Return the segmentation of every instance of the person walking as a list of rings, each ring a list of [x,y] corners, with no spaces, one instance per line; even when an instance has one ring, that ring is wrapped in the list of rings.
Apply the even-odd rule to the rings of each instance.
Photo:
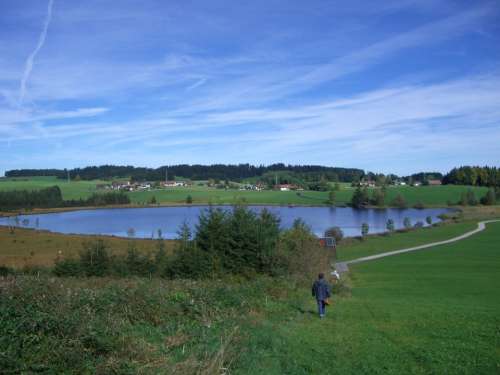
[[[328,300],[331,294],[330,290],[330,286],[324,277],[324,273],[319,273],[318,278],[312,285],[312,296],[316,298],[317,303],[318,307],[318,311],[320,318],[324,318],[326,311],[326,305],[328,304]]]

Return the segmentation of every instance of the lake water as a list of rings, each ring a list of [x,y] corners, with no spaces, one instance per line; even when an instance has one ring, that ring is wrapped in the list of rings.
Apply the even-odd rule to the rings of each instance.
[[[163,238],[175,238],[177,229],[185,221],[194,229],[201,211],[208,206],[183,206],[181,207],[135,208],[126,208],[83,210],[55,213],[31,215],[21,215],[16,218],[0,218],[0,225],[12,225],[68,234],[83,234],[90,235],[97,234],[127,237],[130,228],[134,228],[134,237],[143,238],[157,237],[158,228],[162,230]],[[389,218],[394,220],[396,229],[403,228],[403,222],[406,217],[410,218],[412,225],[419,221],[424,222],[427,216],[431,216],[434,222],[439,222],[438,215],[452,211],[446,208],[428,209],[362,209],[326,207],[294,207],[272,206],[250,206],[256,213],[265,208],[280,217],[282,228],[289,228],[293,223],[295,219],[300,218],[308,224],[317,235],[321,236],[328,227],[339,226],[343,231],[345,236],[360,236],[362,223],[369,223],[369,233],[378,233],[386,231],[386,223]],[[221,208],[230,210],[232,207],[224,206]]]

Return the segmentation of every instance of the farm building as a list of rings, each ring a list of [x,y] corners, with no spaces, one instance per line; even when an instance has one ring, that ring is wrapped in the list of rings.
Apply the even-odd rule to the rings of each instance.
[[[428,184],[432,186],[437,186],[442,185],[442,184],[441,180],[435,179],[430,179],[429,181],[428,179]]]

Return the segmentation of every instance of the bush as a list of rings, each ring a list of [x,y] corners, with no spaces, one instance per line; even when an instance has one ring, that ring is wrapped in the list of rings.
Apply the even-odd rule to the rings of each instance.
[[[325,231],[324,236],[327,237],[331,237],[335,238],[336,243],[337,243],[341,242],[344,236],[343,232],[340,227],[336,226],[329,228]]]
[[[411,220],[409,217],[405,217],[403,223],[403,227],[404,225],[405,229],[410,229],[412,227]]]
[[[425,224],[421,221],[417,221],[414,226],[414,228],[422,228],[424,225]]]
[[[496,195],[494,190],[493,189],[489,189],[485,195],[485,196],[482,197],[480,201],[482,205],[495,205],[496,201]]]
[[[381,207],[385,205],[385,197],[384,190],[382,189],[374,189],[372,193],[371,203],[374,205]]]
[[[76,259],[68,258],[69,259],[56,260],[53,272],[56,276],[60,277],[75,276],[83,276],[84,274],[80,261]]]
[[[110,268],[110,258],[107,245],[102,240],[98,240],[94,242],[85,242],[83,245],[83,251],[80,252],[80,265],[83,271],[86,276],[104,276],[109,274]]]
[[[283,232],[281,236],[279,251],[275,266],[275,274],[280,273],[285,273],[307,278],[314,278],[319,271],[329,272],[330,257],[332,254],[326,249],[320,246],[318,239],[311,231],[309,227],[300,220],[296,220],[292,228]]]
[[[407,208],[407,204],[405,200],[401,194],[398,194],[392,202],[392,204],[394,207],[401,208]]]
[[[425,206],[422,201],[418,201],[413,207],[416,209],[424,209],[425,207]]]
[[[386,223],[386,228],[388,231],[389,232],[393,232],[395,229],[395,224],[393,219],[388,219]]]
[[[361,227],[361,233],[363,237],[367,235],[369,231],[369,227],[368,223],[363,223]]]
[[[352,207],[357,208],[361,208],[369,204],[371,202],[370,201],[367,188],[363,188],[362,190],[360,186],[358,186],[354,192],[351,199],[351,203]]]
[[[155,273],[155,266],[154,261],[149,254],[141,254],[137,249],[134,242],[130,242],[129,246],[125,260],[126,270],[129,275],[144,276],[150,276]]]
[[[3,277],[16,274],[15,273],[15,270],[11,268],[6,266],[0,265],[0,276]]]

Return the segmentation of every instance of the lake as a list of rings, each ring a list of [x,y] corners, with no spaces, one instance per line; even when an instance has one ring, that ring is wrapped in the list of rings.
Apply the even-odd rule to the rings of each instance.
[[[0,218],[0,225],[11,225],[68,234],[107,235],[126,237],[131,233],[131,227],[136,238],[148,238],[157,237],[158,229],[161,229],[164,238],[175,238],[177,229],[185,221],[194,229],[201,211],[209,206],[180,206],[176,207],[120,208],[70,211],[66,212],[29,215],[20,215],[16,217],[6,217]],[[361,234],[361,226],[364,222],[369,224],[369,233],[378,233],[386,231],[386,223],[389,218],[394,220],[396,229],[403,228],[403,221],[407,216],[411,221],[412,225],[419,221],[425,223],[426,216],[431,216],[434,222],[440,221],[438,215],[453,211],[445,208],[419,209],[357,209],[342,207],[295,207],[273,206],[248,206],[253,210],[257,212],[265,208],[280,217],[282,228],[289,228],[293,223],[295,219],[300,218],[310,226],[315,234],[321,236],[328,227],[339,226],[343,231],[345,236],[356,236]],[[230,210],[231,206],[218,206],[224,209]]]

